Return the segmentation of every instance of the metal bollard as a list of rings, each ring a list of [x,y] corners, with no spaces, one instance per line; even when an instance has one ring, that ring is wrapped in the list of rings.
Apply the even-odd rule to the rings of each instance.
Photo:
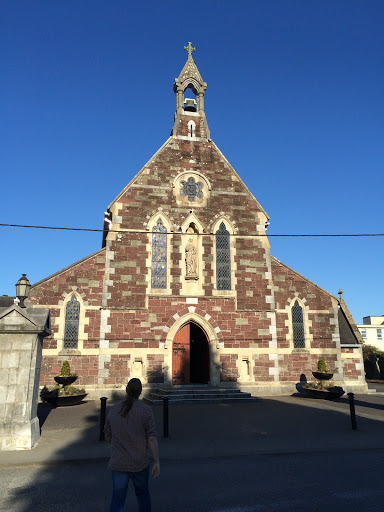
[[[169,420],[168,414],[169,408],[168,409],[169,401],[168,396],[164,396],[166,397],[163,397],[163,436],[164,438],[168,438],[168,434]]]
[[[100,424],[99,437],[99,441],[104,441],[105,439],[104,433],[104,429],[106,417],[106,402],[108,398],[106,397],[101,397],[100,399],[101,403],[100,414]]]
[[[348,394],[350,409],[351,420],[352,428],[353,430],[357,430],[356,416],[355,411],[354,397],[354,393],[350,392]]]

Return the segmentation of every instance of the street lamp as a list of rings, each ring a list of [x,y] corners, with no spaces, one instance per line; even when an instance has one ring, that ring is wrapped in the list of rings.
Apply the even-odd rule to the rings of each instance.
[[[22,276],[18,281],[15,286],[16,286],[16,295],[19,300],[19,307],[24,308],[26,307],[24,303],[24,300],[29,296],[29,292],[31,287],[31,285],[27,277],[26,278],[26,274],[22,274]]]

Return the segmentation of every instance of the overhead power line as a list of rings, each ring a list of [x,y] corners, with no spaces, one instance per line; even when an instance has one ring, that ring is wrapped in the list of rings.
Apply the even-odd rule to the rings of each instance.
[[[233,233],[235,234],[230,233],[229,236],[246,237],[259,237],[263,236],[272,237],[383,237],[384,233],[368,233],[320,234],[277,234],[257,233],[249,234]],[[35,229],[63,230],[70,231],[95,232],[117,233],[145,234],[150,231],[142,230],[114,230],[110,229],[106,230],[102,229],[80,228],[64,227],[28,225],[12,224],[0,223],[0,227],[11,227]],[[190,236],[195,234],[193,233],[186,233],[178,231],[166,232],[160,234],[178,235],[177,234]],[[216,233],[195,233],[202,236],[216,236]],[[223,236],[223,233],[219,233],[220,236]]]

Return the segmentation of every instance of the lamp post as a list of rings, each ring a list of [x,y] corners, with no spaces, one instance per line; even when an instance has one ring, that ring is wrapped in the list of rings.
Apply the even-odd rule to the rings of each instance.
[[[19,300],[19,307],[24,308],[27,306],[24,304],[24,300],[29,296],[29,292],[31,287],[31,285],[27,277],[26,278],[26,274],[22,274],[22,276],[18,281],[15,286],[16,286],[16,296]]]

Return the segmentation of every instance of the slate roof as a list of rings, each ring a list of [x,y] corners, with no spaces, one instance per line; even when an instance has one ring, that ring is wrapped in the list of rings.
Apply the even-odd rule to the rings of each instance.
[[[14,303],[14,299],[17,297],[11,297],[7,295],[4,295],[0,296],[0,307],[8,307],[13,305]]]

